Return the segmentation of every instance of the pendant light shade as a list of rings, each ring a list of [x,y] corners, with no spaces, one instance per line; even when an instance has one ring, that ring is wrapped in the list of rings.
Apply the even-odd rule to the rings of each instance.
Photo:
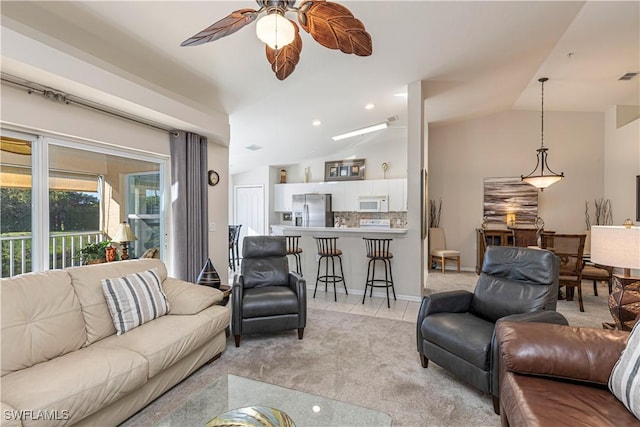
[[[541,84],[541,145],[539,149],[537,149],[537,162],[536,166],[532,172],[525,176],[521,174],[521,179],[525,182],[534,186],[542,191],[549,186],[559,181],[564,178],[564,173],[557,174],[549,168],[547,161],[548,153],[548,148],[544,148],[544,84],[549,78],[540,78],[539,81]]]
[[[256,22],[256,34],[259,39],[273,49],[277,50],[291,43],[295,37],[295,29],[292,23],[286,18],[276,11],[273,12],[262,17]]]

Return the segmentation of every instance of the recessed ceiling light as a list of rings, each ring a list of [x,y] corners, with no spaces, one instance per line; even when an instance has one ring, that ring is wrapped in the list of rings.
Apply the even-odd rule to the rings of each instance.
[[[319,120],[314,120],[312,123],[313,126],[317,126],[316,127],[321,125],[323,123]]]
[[[375,104],[369,103],[365,105],[365,109],[370,110],[374,108],[376,106],[374,105]]]
[[[397,97],[406,97],[409,95],[405,92],[401,92],[399,93],[395,93],[394,96]]]

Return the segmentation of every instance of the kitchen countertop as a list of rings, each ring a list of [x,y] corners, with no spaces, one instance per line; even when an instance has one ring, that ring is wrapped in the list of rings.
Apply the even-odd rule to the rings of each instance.
[[[282,225],[271,225],[274,234],[280,234],[287,230],[289,232],[294,231],[303,233],[314,232],[320,232],[342,234],[406,234],[407,229],[401,228],[386,228],[364,227],[366,228],[358,227],[302,227]]]

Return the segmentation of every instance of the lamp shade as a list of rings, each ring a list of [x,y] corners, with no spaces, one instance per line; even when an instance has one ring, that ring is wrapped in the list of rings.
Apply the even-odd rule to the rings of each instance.
[[[138,240],[127,222],[120,223],[117,231],[115,235],[112,239],[112,241],[120,243],[133,241]]]
[[[548,187],[554,183],[560,181],[563,177],[559,175],[539,175],[537,176],[530,176],[522,178],[522,180],[539,189],[543,189]]]
[[[627,228],[623,226],[591,226],[591,260],[596,263],[603,265],[628,269],[640,269],[640,227],[633,227]]]
[[[293,25],[288,19],[276,12],[264,16],[257,21],[256,26],[256,34],[259,39],[273,49],[279,49],[286,45],[290,44],[295,39],[295,29]]]

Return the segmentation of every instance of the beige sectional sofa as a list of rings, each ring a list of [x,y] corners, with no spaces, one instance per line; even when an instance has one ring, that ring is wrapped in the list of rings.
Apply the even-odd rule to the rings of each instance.
[[[1,351],[1,393],[2,425],[72,425],[113,426],[123,421],[189,375],[203,364],[219,355],[226,347],[225,330],[230,322],[230,309],[218,304],[223,297],[220,291],[170,278],[162,261],[154,259],[126,261],[26,274],[2,280],[0,284],[2,342]],[[117,336],[101,287],[101,279],[119,277],[156,268],[170,307],[170,313]]]

